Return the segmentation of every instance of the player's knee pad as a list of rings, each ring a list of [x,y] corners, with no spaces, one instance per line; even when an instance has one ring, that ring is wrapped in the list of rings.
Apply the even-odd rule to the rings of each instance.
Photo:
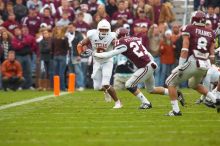
[[[133,87],[130,87],[126,89],[132,93],[136,92],[137,90],[137,86]]]
[[[196,82],[195,84],[195,79],[194,78],[190,78],[188,81],[188,87],[194,89],[197,87]]]

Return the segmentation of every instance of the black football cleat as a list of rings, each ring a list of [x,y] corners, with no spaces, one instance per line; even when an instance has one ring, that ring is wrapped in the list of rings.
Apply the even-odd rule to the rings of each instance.
[[[203,101],[206,106],[210,108],[215,108],[216,106],[215,107],[216,103],[215,105],[212,101],[206,99]]]
[[[178,96],[177,98],[179,102],[180,102],[182,106],[185,106],[185,100],[183,95],[181,91],[178,90],[177,92]]]
[[[182,116],[182,115],[181,111],[177,112],[173,111],[170,111],[169,113],[164,116]]]
[[[151,104],[146,103],[142,103],[140,107],[138,108],[141,109],[148,109],[152,108],[152,104],[150,103]]]

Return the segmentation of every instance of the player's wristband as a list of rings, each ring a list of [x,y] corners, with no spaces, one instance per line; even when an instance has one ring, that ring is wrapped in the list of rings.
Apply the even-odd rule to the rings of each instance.
[[[213,58],[215,57],[215,55],[211,55],[208,57]]]
[[[189,49],[187,48],[182,48],[181,51],[187,51],[188,53]]]
[[[183,65],[186,61],[186,58],[184,58],[180,57],[179,60],[179,65]]]

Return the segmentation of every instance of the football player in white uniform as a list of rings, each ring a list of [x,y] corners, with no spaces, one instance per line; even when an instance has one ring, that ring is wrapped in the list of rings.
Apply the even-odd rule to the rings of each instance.
[[[211,91],[215,93],[215,95],[217,91],[219,91],[220,91],[220,90],[219,90],[216,89],[218,88],[220,89],[220,87],[218,87],[217,87],[219,82],[220,75],[220,71],[218,67],[214,65],[212,65],[212,67],[208,69],[207,73],[204,79],[203,80],[203,84],[211,93]],[[204,95],[200,95],[202,96],[194,103],[198,104],[202,103],[204,101],[205,97]]]
[[[93,50],[96,52],[104,52],[113,50],[114,41],[116,38],[116,34],[113,32],[111,32],[111,28],[110,24],[107,20],[103,19],[98,24],[97,29],[89,30],[87,33],[87,37],[78,44],[77,49],[79,53],[80,54],[81,54],[86,50],[85,46],[87,46],[91,45]],[[120,108],[123,106],[118,98],[114,89],[110,84],[110,80],[112,75],[113,65],[113,58],[104,59],[100,59],[95,57],[93,57],[94,60],[92,77],[93,81],[93,85],[95,90],[99,90],[103,89],[105,91],[105,95],[108,96],[108,94],[110,95],[115,102],[115,106],[112,108]]]

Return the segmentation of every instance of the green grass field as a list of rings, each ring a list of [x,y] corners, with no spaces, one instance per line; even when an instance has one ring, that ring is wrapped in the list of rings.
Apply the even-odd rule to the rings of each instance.
[[[55,97],[42,101],[5,109],[0,111],[0,146],[148,146],[220,146],[220,115],[213,109],[208,108],[203,105],[195,105],[194,102],[199,96],[196,92],[188,89],[182,91],[186,97],[187,106],[181,109],[183,117],[168,117],[164,116],[171,108],[170,103],[167,96],[154,95],[150,95],[144,92],[153,104],[153,108],[149,110],[138,110],[140,104],[138,100],[126,91],[119,91],[118,94],[122,100],[124,107],[118,110],[112,109],[114,103],[105,103],[102,92],[87,90],[83,92],[76,92],[72,95],[70,94],[58,97]],[[52,94],[52,92],[27,91],[7,92],[0,91],[0,106],[18,101],[26,100],[32,98]]]

